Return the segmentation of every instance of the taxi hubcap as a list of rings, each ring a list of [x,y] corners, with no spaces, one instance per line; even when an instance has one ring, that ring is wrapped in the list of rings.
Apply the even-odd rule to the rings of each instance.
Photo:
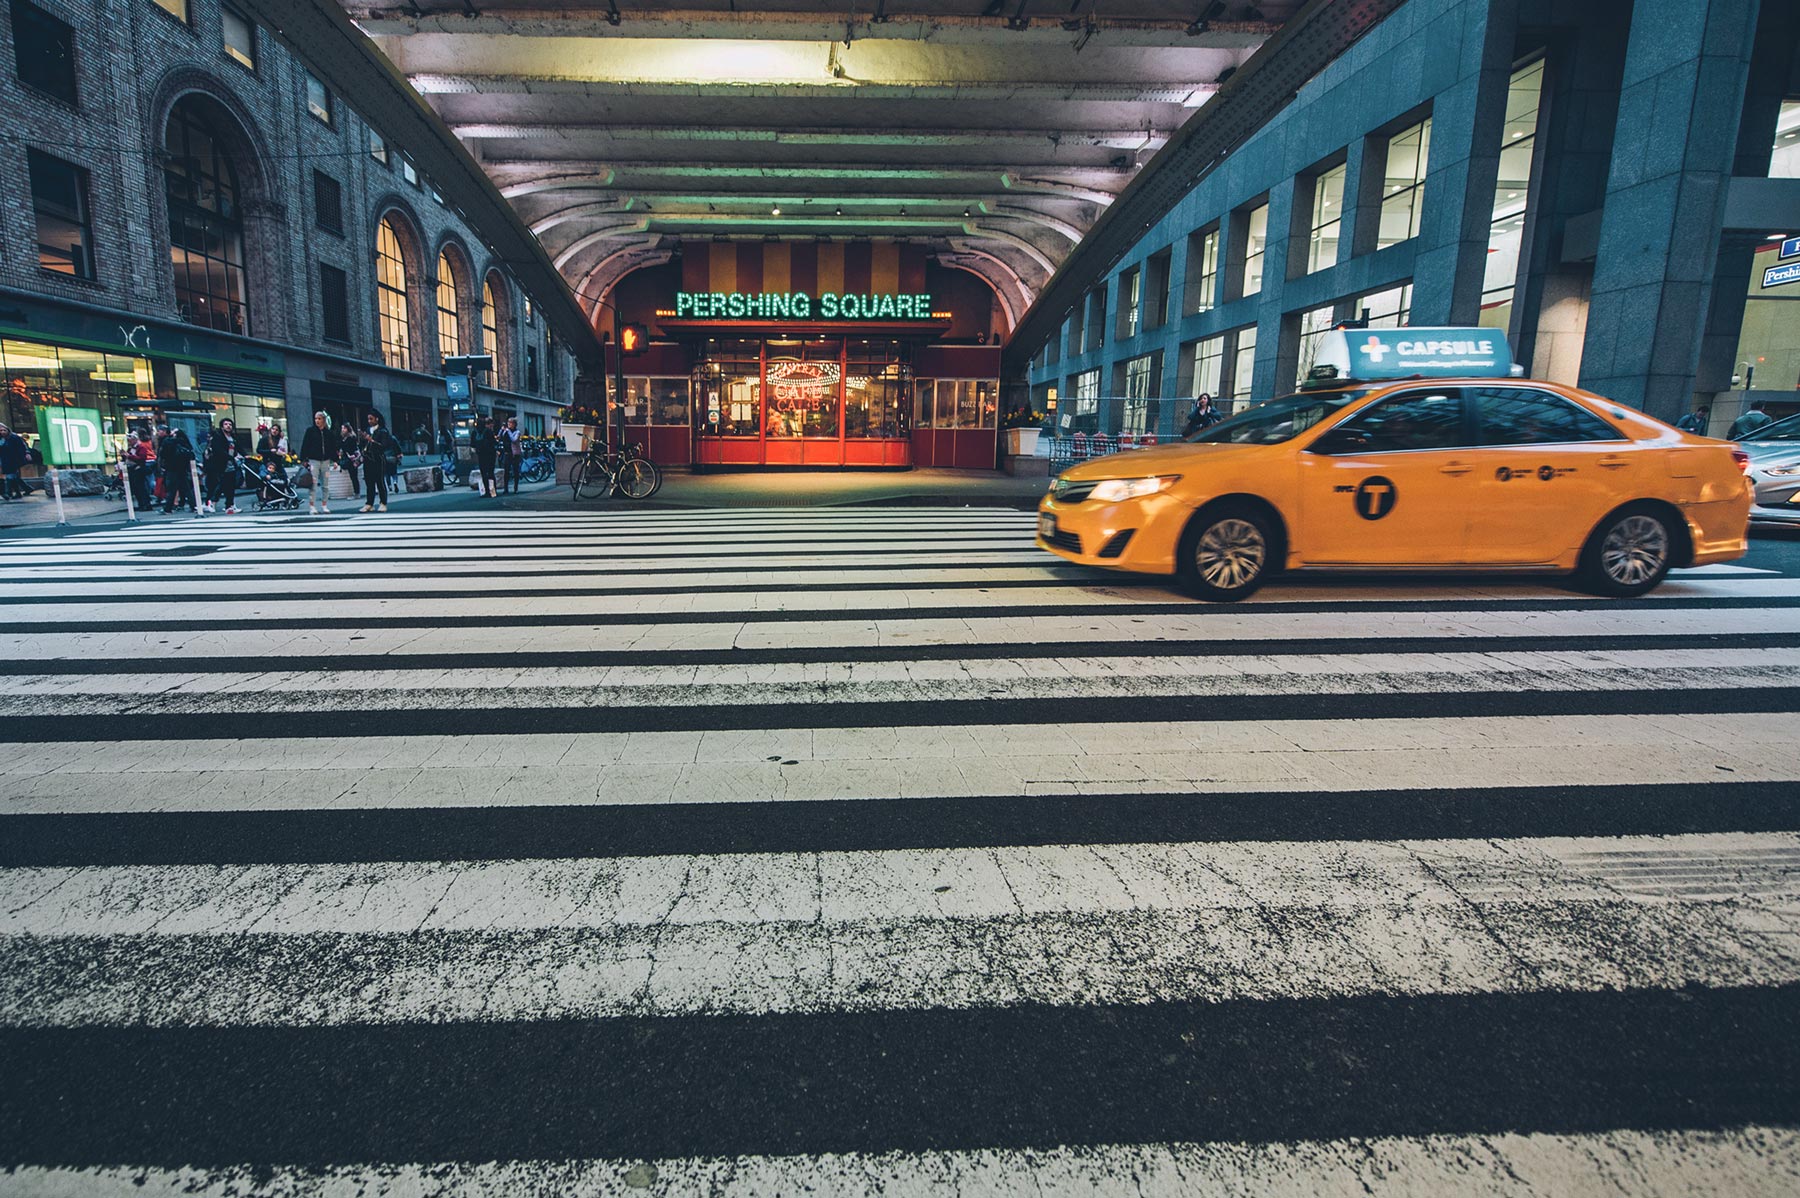
[[[1631,586],[1646,582],[1656,574],[1668,556],[1668,534],[1661,522],[1647,515],[1634,515],[1623,519],[1610,530],[1602,546],[1600,563],[1610,579],[1622,585]]]
[[[1203,532],[1196,549],[1196,566],[1201,577],[1210,585],[1223,589],[1233,589],[1252,581],[1262,570],[1266,555],[1266,546],[1262,533],[1254,524],[1242,519],[1228,518],[1214,523]]]

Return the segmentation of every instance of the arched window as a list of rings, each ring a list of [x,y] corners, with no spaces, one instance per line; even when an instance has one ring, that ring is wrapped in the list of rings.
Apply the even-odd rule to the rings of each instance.
[[[239,334],[251,333],[244,262],[244,240],[238,172],[220,144],[221,138],[196,96],[177,103],[169,116],[166,138],[169,160],[165,176],[174,287],[179,315],[188,323]]]
[[[391,215],[381,220],[378,231],[377,252],[378,332],[384,362],[391,368],[409,369],[411,365],[407,275],[399,238]]]
[[[436,296],[439,349],[440,356],[455,356],[463,353],[458,308],[458,285],[454,265],[448,252],[440,252]]]
[[[508,386],[509,375],[500,332],[502,326],[495,284],[495,276],[490,274],[483,280],[481,294],[481,316],[482,352],[494,356],[494,365],[489,377],[489,385],[502,389]]]

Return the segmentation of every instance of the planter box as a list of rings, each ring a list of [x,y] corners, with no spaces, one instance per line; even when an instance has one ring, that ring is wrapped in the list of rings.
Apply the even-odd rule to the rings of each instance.
[[[442,491],[443,487],[443,474],[440,466],[410,468],[404,472],[404,485],[406,493]]]
[[[1005,430],[1006,444],[1006,453],[1011,456],[1032,456],[1036,454],[1041,430],[1036,428],[1017,428]]]

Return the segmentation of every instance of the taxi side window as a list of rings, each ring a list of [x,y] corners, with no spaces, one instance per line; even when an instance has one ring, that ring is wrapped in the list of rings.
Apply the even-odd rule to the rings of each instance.
[[[1478,388],[1473,390],[1480,413],[1481,445],[1497,446],[1582,442],[1624,439],[1621,434],[1597,417],[1564,398],[1548,392],[1526,388]]]
[[[1354,416],[1329,434],[1330,443],[1323,452],[1387,452],[1451,448],[1469,444],[1464,428],[1462,396],[1455,388],[1404,393],[1379,402]]]

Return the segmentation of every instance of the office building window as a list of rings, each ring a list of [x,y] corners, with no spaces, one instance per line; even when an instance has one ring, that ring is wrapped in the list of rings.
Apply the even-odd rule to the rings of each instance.
[[[1318,175],[1314,181],[1312,209],[1308,246],[1307,274],[1336,265],[1342,220],[1346,166],[1341,164]]]
[[[308,112],[316,119],[329,126],[333,123],[332,97],[323,82],[309,72],[305,74],[306,101]]]
[[[462,354],[462,343],[458,305],[459,287],[455,267],[448,253],[440,253],[436,289],[436,305],[440,356],[456,356]]]
[[[482,352],[496,355],[499,343],[497,308],[491,282],[484,279],[481,296]]]
[[[528,343],[525,350],[526,356],[526,376],[527,390],[535,392],[540,389],[540,372],[537,345]]]
[[[524,323],[528,327],[535,327],[535,307],[529,294],[522,297]]]
[[[1377,250],[1417,237],[1421,227],[1423,211],[1423,186],[1428,167],[1432,121],[1428,118],[1418,124],[1398,132],[1388,139],[1385,160],[1383,188],[1376,244]]]
[[[1334,305],[1327,304],[1301,313],[1299,321],[1300,331],[1296,379],[1296,386],[1307,379],[1315,360],[1319,345],[1325,332],[1331,329],[1335,322]]]
[[[1242,296],[1250,296],[1258,293],[1262,290],[1264,262],[1267,245],[1269,205],[1264,203],[1248,211],[1245,215],[1247,233],[1243,273]]]
[[[1160,353],[1154,353],[1129,360],[1124,367],[1123,387],[1124,397],[1121,416],[1121,431],[1137,434],[1149,432],[1151,420],[1151,400],[1157,396],[1160,379]]]
[[[343,226],[341,185],[334,177],[316,169],[313,174],[315,222],[319,228],[342,236]]]
[[[1204,394],[1219,399],[1223,383],[1222,372],[1224,359],[1224,335],[1202,339],[1192,346],[1192,378],[1189,394],[1195,397]]]
[[[1172,251],[1165,250],[1148,258],[1144,270],[1144,281],[1143,324],[1145,328],[1157,328],[1167,323],[1169,316]]]
[[[389,150],[384,138],[377,130],[369,128],[369,138],[370,154],[372,158],[383,166],[391,168],[391,159]]]
[[[184,23],[190,22],[190,7],[189,0],[151,0],[155,5]]]
[[[239,203],[239,185],[235,167],[196,96],[180,101],[170,114],[167,135],[168,162],[165,171],[172,265],[177,305],[181,319],[192,324],[240,334],[250,334],[242,218]]]
[[[1085,350],[1090,352],[1101,348],[1105,345],[1104,328],[1104,320],[1107,300],[1106,289],[1102,286],[1094,289],[1088,296],[1086,328],[1084,339]]]
[[[1509,85],[1483,287],[1479,325],[1507,331],[1510,325],[1516,281],[1522,254],[1545,63],[1541,58],[1513,72]]]
[[[33,149],[27,151],[29,179],[36,224],[39,267],[47,271],[87,279],[95,278],[92,244],[91,216],[88,198],[88,173],[85,169]]]
[[[1386,327],[1393,328],[1405,326],[1409,322],[1412,284],[1406,283],[1388,289],[1363,296],[1356,304],[1357,318],[1366,317],[1370,327]]]
[[[256,26],[250,19],[229,5],[221,5],[221,15],[224,50],[228,56],[244,67],[254,72],[257,67],[256,42]]]
[[[348,345],[351,340],[348,297],[348,283],[346,271],[322,262],[319,266],[321,320],[321,335],[327,340]]]
[[[19,81],[72,106],[77,103],[75,36],[72,26],[26,0],[12,0],[11,21]]]
[[[1120,277],[1119,292],[1118,334],[1121,339],[1129,339],[1138,333],[1141,314],[1142,290],[1142,273],[1140,268],[1132,268]]]
[[[426,187],[431,199],[440,206],[444,204],[444,199],[442,193],[434,183],[427,182]]]
[[[1188,314],[1197,314],[1209,311],[1216,305],[1219,263],[1219,231],[1216,227],[1191,234],[1188,243],[1187,279],[1185,309]]]
[[[1238,409],[1247,406],[1252,397],[1257,339],[1256,326],[1249,326],[1235,332],[1232,356],[1231,395]]]
[[[1084,399],[1098,399],[1100,387],[1100,372],[1097,368],[1077,374],[1074,378],[1072,389],[1073,397],[1079,400]]]
[[[377,259],[378,330],[383,360],[390,368],[410,369],[410,323],[408,307],[408,279],[398,234],[392,216],[382,218],[378,228]]]
[[[420,177],[414,164],[408,156],[403,153],[400,156],[401,175],[405,182],[416,188],[420,185]]]

